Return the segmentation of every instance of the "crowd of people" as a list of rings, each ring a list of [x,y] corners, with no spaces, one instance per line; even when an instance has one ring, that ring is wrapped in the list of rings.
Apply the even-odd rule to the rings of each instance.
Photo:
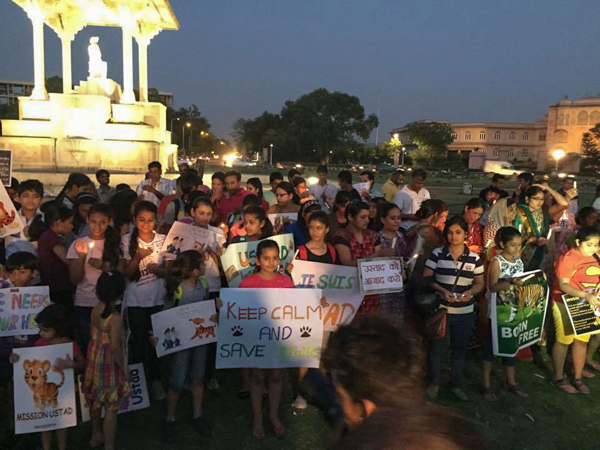
[[[9,192],[26,228],[21,232],[5,238],[0,249],[4,272],[2,287],[48,286],[52,303],[36,317],[40,336],[0,338],[2,384],[10,383],[16,348],[73,342],[73,360],[59,360],[60,367],[73,368],[82,380],[83,390],[90,403],[93,430],[90,445],[114,448],[118,406],[130,396],[127,365],[142,362],[153,399],[166,399],[164,437],[170,442],[177,434],[177,403],[181,392],[188,387],[193,395],[193,425],[201,436],[211,436],[210,420],[202,414],[203,388],[220,389],[215,369],[216,345],[205,345],[177,352],[164,361],[157,360],[150,316],[162,310],[208,300],[220,308],[219,290],[228,286],[219,260],[226,245],[260,240],[256,253],[257,273],[243,280],[240,288],[292,288],[293,264],[282,274],[277,243],[264,238],[291,232],[300,260],[356,267],[361,257],[388,257],[403,260],[404,292],[365,296],[353,322],[332,335],[322,357],[322,376],[334,385],[343,423],[350,427],[338,448],[395,448],[390,443],[399,439],[411,448],[485,448],[482,438],[456,426],[462,419],[443,409],[425,407],[424,398],[435,401],[441,386],[445,339],[427,339],[420,334],[422,322],[414,306],[424,289],[434,293],[447,314],[447,330],[451,352],[451,392],[462,401],[470,400],[460,383],[469,346],[482,348],[482,394],[488,402],[499,399],[490,376],[494,358],[486,296],[519,285],[518,274],[536,269],[544,271],[553,289],[543,339],[530,349],[534,358],[550,349],[554,370],[553,386],[568,394],[590,394],[584,381],[600,369],[593,357],[600,343],[596,336],[575,336],[561,294],[581,296],[598,306],[597,292],[589,293],[586,286],[598,286],[600,270],[598,212],[595,207],[580,207],[574,178],[567,177],[558,190],[527,172],[518,176],[519,186],[511,196],[504,188],[504,176],[494,175],[491,186],[466,202],[461,214],[451,217],[446,201],[430,197],[425,170],[395,171],[378,191],[373,172],[364,170],[357,181],[347,169],[337,173],[337,183],[331,183],[326,165],[317,167],[318,182],[311,186],[298,170],[271,173],[267,187],[255,176],[242,183],[240,172],[213,173],[210,187],[203,184],[202,176],[183,162],[177,180],[163,179],[161,163],[151,162],[145,179],[134,189],[124,184],[110,187],[110,174],[104,169],[96,173],[98,188],[86,174],[72,173],[57,197],[49,196],[38,179],[13,183]],[[240,369],[240,397],[249,397],[253,415],[252,434],[258,439],[265,439],[262,412],[263,396],[268,395],[270,429],[277,438],[286,434],[278,414],[284,370]],[[178,221],[221,234],[225,245],[182,252],[169,258],[161,251],[169,230]],[[528,395],[517,383],[514,358],[503,358],[506,374],[505,389],[519,399]],[[583,264],[597,268],[584,280],[570,277]],[[292,407],[304,410],[312,399],[298,391]],[[297,213],[298,221],[269,220],[268,214]],[[53,432],[43,432],[43,449],[51,449]],[[60,450],[66,447],[66,429],[56,432]],[[310,376],[307,369],[300,369],[300,379]]]

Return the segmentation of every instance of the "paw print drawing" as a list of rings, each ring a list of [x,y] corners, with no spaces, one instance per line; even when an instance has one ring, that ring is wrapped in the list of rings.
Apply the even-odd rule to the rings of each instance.
[[[231,329],[233,333],[231,334],[235,337],[238,337],[243,335],[243,328],[240,326],[235,326]]]
[[[301,334],[300,337],[305,338],[309,337],[311,336],[310,332],[311,334],[312,329],[308,327],[301,327],[300,330]]]

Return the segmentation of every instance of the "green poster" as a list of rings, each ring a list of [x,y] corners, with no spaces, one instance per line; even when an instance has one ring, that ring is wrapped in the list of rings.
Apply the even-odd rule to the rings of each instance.
[[[491,308],[493,351],[496,356],[514,357],[520,349],[527,347],[537,342],[541,339],[546,312],[549,290],[548,284],[542,272],[538,270],[533,277],[528,277],[522,285],[512,285],[509,289],[491,294],[489,299]]]

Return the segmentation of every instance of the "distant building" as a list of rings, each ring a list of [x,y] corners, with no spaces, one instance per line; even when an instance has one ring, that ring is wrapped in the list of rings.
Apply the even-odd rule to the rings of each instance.
[[[545,170],[547,166],[555,164],[552,154],[556,150],[563,150],[567,155],[559,162],[562,171],[579,171],[582,135],[600,121],[600,96],[587,96],[579,100],[571,101],[566,97],[548,108],[548,112],[544,118],[533,123],[476,122],[460,123],[451,123],[446,121],[426,120],[419,121],[419,123],[437,122],[450,124],[453,129],[453,143],[448,146],[449,152],[468,153],[476,152],[485,154],[484,159],[480,156],[476,158],[476,166],[483,166],[484,160],[496,160],[517,163],[533,163],[538,170]],[[390,136],[397,134],[402,143],[410,150],[411,142],[405,126],[392,129]],[[469,168],[475,168],[471,163]]]
[[[18,97],[26,96],[30,96],[32,92],[34,86],[34,82],[24,81],[4,80],[0,80],[0,104],[5,104],[12,105],[18,103]]]
[[[174,96],[172,92],[165,92],[159,91],[158,94],[160,99],[159,102],[163,104],[167,107],[174,108]]]

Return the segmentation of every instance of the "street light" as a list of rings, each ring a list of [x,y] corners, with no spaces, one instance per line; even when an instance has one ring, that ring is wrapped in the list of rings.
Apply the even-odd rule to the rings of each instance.
[[[193,135],[192,131],[194,128],[192,125],[190,128],[189,126],[190,132],[190,155],[190,159],[192,156],[192,139]]]
[[[171,119],[171,124],[170,129],[172,132],[173,128],[173,121],[177,120],[178,121],[181,119],[178,117],[176,118]]]
[[[271,142],[270,147],[270,166],[274,165],[273,164],[272,160],[273,158],[273,145]]]
[[[181,147],[183,154],[184,158],[185,156],[185,134],[185,127],[187,126],[188,128],[191,127],[191,123],[189,122],[187,122],[182,125],[182,143]]]
[[[559,162],[566,154],[564,150],[560,149],[557,149],[553,151],[552,155],[553,157],[556,161],[556,165],[555,170],[558,171]]]
[[[403,146],[402,149],[402,167],[404,167],[404,158],[406,147]]]

